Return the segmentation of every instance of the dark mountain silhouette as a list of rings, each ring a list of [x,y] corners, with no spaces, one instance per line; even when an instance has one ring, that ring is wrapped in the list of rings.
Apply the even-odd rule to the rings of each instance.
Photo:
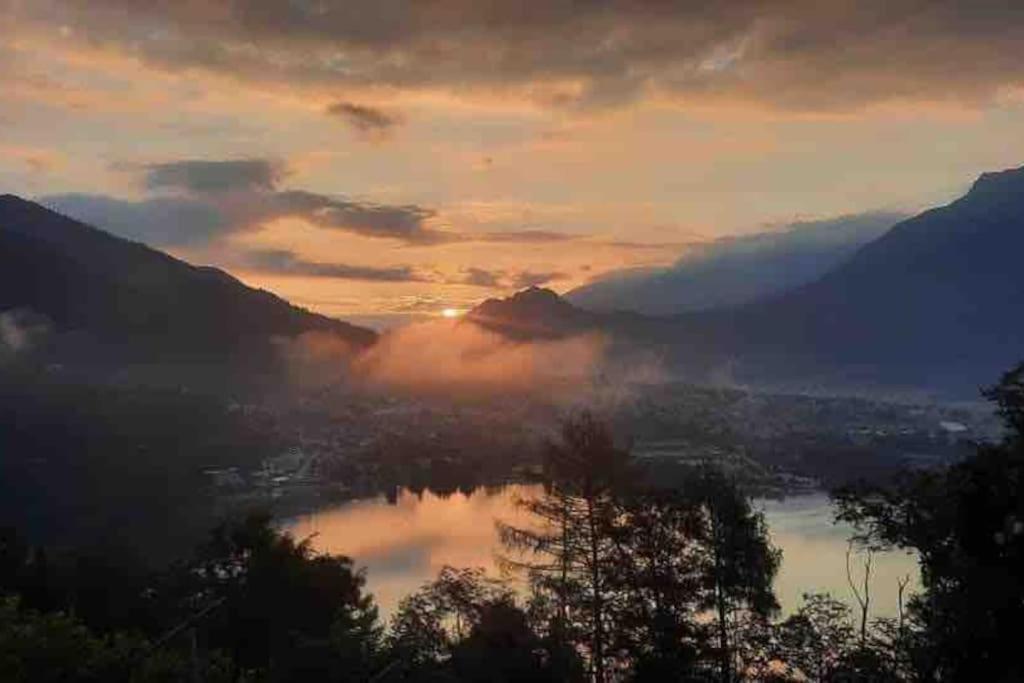
[[[196,267],[138,243],[124,240],[12,195],[2,195],[0,205],[0,311],[24,310],[47,317],[60,341],[62,355],[130,362],[156,362],[174,360],[217,361],[264,358],[273,353],[271,340],[314,331],[334,334],[358,349],[374,343],[376,336],[372,331],[303,310],[265,291],[250,288],[223,271],[208,267]]]
[[[526,292],[502,303],[487,302],[469,317],[520,337],[538,325],[547,336],[600,328],[620,342],[658,347],[669,365],[692,377],[726,377],[737,381],[832,386],[854,383],[861,385],[895,385],[974,393],[979,386],[996,380],[1001,370],[1024,357],[1024,180],[1023,168],[982,175],[962,198],[899,223],[821,279],[776,296],[746,305],[669,317],[588,313],[550,293]]]
[[[606,322],[606,317],[577,308],[550,289],[533,286],[504,299],[488,299],[465,315],[468,320],[512,338],[525,339],[539,339],[563,337]]]
[[[982,175],[963,198],[901,222],[883,236],[862,248],[844,264],[817,281],[764,303],[735,310],[724,325],[737,335],[731,346],[744,349],[744,338],[763,338],[770,358],[800,354],[819,365],[863,372],[870,379],[890,378],[919,385],[975,385],[996,380],[1002,369],[1015,363],[1024,353],[1024,260],[1024,172],[1023,168]]]
[[[893,213],[872,212],[829,219],[795,223],[780,231],[724,238],[693,247],[673,265],[664,268],[631,270],[612,273],[567,293],[565,299],[587,310],[608,312],[631,311],[652,315],[667,315],[743,304],[783,292],[818,279],[848,258],[862,246],[880,236],[907,216]]]

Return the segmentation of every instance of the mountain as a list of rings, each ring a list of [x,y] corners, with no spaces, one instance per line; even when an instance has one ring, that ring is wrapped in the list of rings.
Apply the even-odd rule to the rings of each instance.
[[[273,339],[315,331],[333,334],[358,349],[372,344],[377,336],[371,331],[298,308],[266,291],[250,288],[226,273],[214,268],[193,266],[141,244],[124,240],[15,196],[2,195],[0,205],[0,311],[27,310],[47,318],[61,344],[61,357],[88,357],[120,362],[160,362],[170,360],[217,362],[266,358],[273,353]]]
[[[615,272],[565,294],[567,301],[588,310],[606,312],[625,310],[652,315],[667,315],[743,304],[797,287],[823,276],[867,243],[877,238],[907,216],[885,212],[872,212],[824,220],[794,223],[782,231],[719,239],[703,245],[697,245],[670,267],[654,269],[638,269]]]
[[[735,334],[733,349],[748,346],[736,341],[745,337],[765,340],[773,356],[801,354],[824,366],[863,369],[868,375],[897,378],[918,384],[981,384],[995,381],[999,373],[1024,356],[1024,262],[1024,167],[980,176],[966,195],[946,206],[933,209],[900,223],[819,280],[765,302],[731,311],[723,324]]]
[[[605,321],[604,317],[577,308],[550,289],[533,286],[504,299],[488,299],[468,312],[464,318],[481,326],[498,332],[508,337],[525,340],[559,338],[583,331],[589,328],[599,326]]]
[[[665,317],[584,312],[550,293],[528,295],[526,301],[544,302],[538,318],[533,307],[516,304],[515,299],[485,306],[491,328],[522,336],[538,324],[547,336],[599,328],[621,344],[641,345],[661,351],[666,366],[693,380],[726,379],[737,382],[824,388],[890,386],[919,388],[976,396],[977,387],[995,382],[1001,372],[1024,358],[1024,185],[1024,168],[983,174],[961,199],[900,222],[819,279],[783,293],[743,305]]]

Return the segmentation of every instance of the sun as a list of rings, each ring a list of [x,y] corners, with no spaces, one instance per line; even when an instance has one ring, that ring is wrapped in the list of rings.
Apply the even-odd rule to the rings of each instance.
[[[446,308],[441,311],[441,315],[445,318],[450,319],[458,318],[461,314],[461,310],[454,308]]]

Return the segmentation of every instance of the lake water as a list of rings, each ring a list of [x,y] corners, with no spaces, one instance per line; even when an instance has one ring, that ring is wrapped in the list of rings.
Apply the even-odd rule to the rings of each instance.
[[[314,535],[313,546],[323,551],[348,555],[367,570],[368,584],[384,614],[389,614],[400,599],[436,576],[442,566],[481,567],[498,576],[497,555],[501,550],[494,521],[499,520],[525,526],[529,517],[514,502],[534,490],[525,486],[510,486],[498,491],[479,490],[469,495],[456,493],[444,499],[426,491],[421,497],[403,490],[393,505],[382,497],[349,502],[289,520],[285,527],[299,539]],[[829,498],[823,493],[786,498],[782,501],[758,500],[755,505],[764,511],[775,545],[783,550],[782,565],[776,581],[776,593],[785,613],[796,609],[804,592],[828,592],[854,606],[854,598],[847,581],[846,556],[850,528],[833,524]],[[900,577],[911,575],[911,590],[917,587],[918,570],[915,557],[899,551],[874,555],[871,585],[872,616],[893,616],[897,608],[897,583]],[[860,581],[863,559],[855,556],[853,566],[855,579]]]

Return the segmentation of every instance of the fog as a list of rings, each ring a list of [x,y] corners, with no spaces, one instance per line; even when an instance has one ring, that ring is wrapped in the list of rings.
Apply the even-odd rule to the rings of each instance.
[[[597,335],[584,335],[554,341],[522,342],[512,341],[467,321],[438,320],[414,324],[386,333],[377,344],[355,360],[354,374],[370,384],[397,390],[420,392],[451,391],[485,392],[493,390],[512,391],[529,391],[588,385],[602,366],[605,347],[604,339]]]

